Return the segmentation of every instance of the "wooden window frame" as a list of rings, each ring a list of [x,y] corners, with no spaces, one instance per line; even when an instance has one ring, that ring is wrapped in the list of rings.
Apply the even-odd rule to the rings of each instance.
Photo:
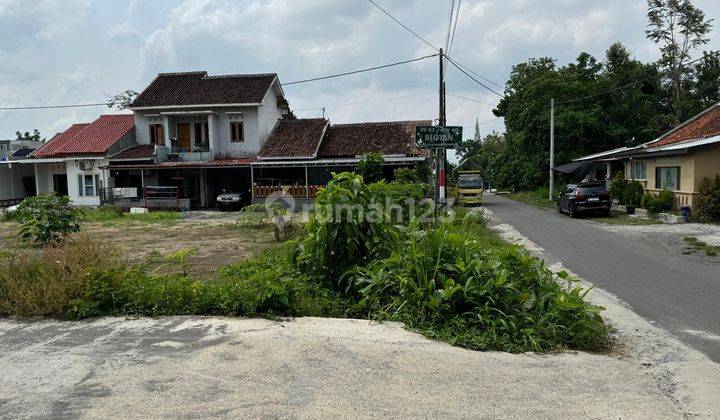
[[[150,138],[150,144],[159,145],[165,145],[164,136],[164,128],[162,124],[149,124]]]
[[[242,143],[245,141],[244,136],[244,126],[243,121],[230,121],[230,139],[231,143]]]

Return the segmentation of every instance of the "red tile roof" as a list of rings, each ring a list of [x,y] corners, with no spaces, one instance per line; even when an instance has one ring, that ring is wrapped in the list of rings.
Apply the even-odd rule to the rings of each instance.
[[[655,147],[668,145],[682,142],[688,140],[695,140],[720,135],[720,104],[717,104],[675,129],[661,137],[659,141],[649,144],[648,147]]]
[[[81,131],[89,125],[89,123],[81,123],[79,124],[74,124],[64,132],[57,134],[44,144],[33,152],[32,157],[41,158],[54,156],[56,151],[70,140]]]
[[[208,76],[207,72],[168,73],[160,73],[142,93],[136,98],[131,107],[194,105],[256,103],[261,102],[277,77],[276,73],[266,74],[256,74]]]
[[[353,157],[372,152],[388,155],[429,156],[429,151],[417,147],[415,141],[415,130],[418,125],[432,125],[432,121],[428,120],[416,121],[376,122],[331,125],[328,129],[324,140],[319,152],[319,157]]]
[[[328,125],[328,119],[283,119],[278,122],[262,147],[258,155],[259,158],[284,158],[288,157],[299,158],[314,158],[317,152],[324,133]]]
[[[104,115],[89,124],[75,124],[64,132],[54,137],[34,153],[33,157],[55,157],[73,155],[96,154],[104,154],[127,133],[134,128],[134,116],[129,114],[122,114],[118,115]]]

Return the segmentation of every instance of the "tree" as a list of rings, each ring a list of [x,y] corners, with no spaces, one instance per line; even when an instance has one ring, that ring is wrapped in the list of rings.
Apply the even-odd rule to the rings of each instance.
[[[720,102],[720,58],[717,52],[710,52],[704,51],[703,58],[694,65],[694,77],[692,81],[692,87],[688,104],[690,115],[694,115],[715,104]]]
[[[361,158],[358,164],[358,170],[367,184],[379,181],[382,177],[382,167],[384,160],[379,153],[368,153]]]
[[[110,98],[108,102],[108,108],[112,108],[114,107],[119,110],[126,109],[128,108],[139,94],[133,90],[127,90]]]
[[[708,35],[712,27],[712,19],[706,19],[704,12],[691,4],[690,0],[648,0],[648,18],[649,22],[646,37],[660,46],[661,57],[660,64],[666,68],[667,77],[671,80],[674,99],[673,104],[677,121],[681,122],[682,114],[683,79],[688,70],[685,66],[690,59],[690,52],[709,42]]]
[[[32,133],[28,132],[21,133],[20,131],[16,131],[16,139],[19,141],[45,141],[45,138],[42,138],[38,129],[34,129]]]

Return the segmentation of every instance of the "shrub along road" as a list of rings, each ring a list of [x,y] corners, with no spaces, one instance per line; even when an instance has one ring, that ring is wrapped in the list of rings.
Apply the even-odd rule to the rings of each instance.
[[[629,237],[598,228],[588,222],[558,215],[552,211],[538,208],[494,195],[484,197],[484,205],[493,213],[494,217],[512,226],[519,232],[543,249],[542,256],[550,263],[557,261],[584,279],[618,296],[633,307],[638,314],[675,334],[685,342],[704,353],[716,362],[720,361],[720,274],[716,268],[683,257],[647,243],[638,238]]]

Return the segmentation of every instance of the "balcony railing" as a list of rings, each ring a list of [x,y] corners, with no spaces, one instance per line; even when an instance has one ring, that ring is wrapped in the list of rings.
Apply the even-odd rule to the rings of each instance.
[[[207,161],[212,160],[213,156],[212,149],[205,147],[175,147],[171,148],[162,146],[156,148],[156,162],[188,162]]]

